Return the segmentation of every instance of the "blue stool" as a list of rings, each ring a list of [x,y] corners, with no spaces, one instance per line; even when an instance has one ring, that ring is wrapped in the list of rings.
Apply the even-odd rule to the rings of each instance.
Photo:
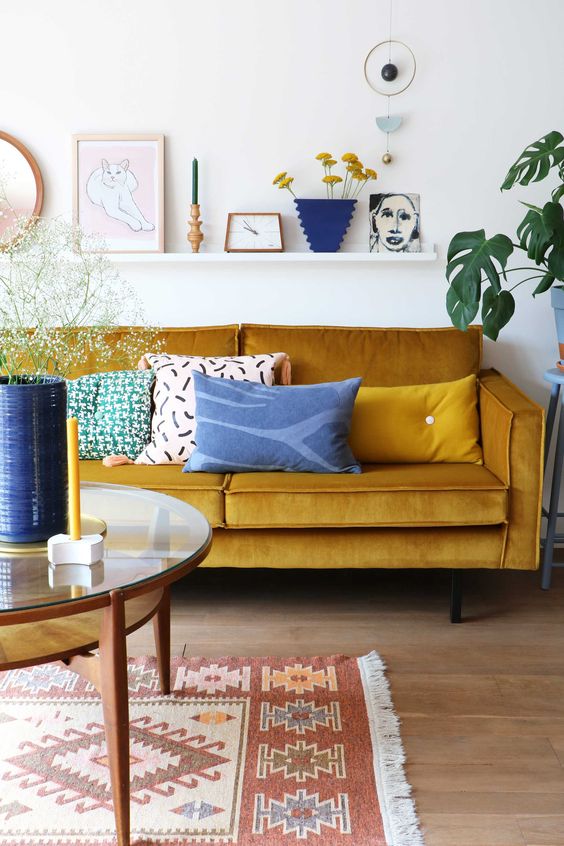
[[[554,563],[553,559],[554,547],[555,542],[564,540],[564,533],[556,534],[557,519],[564,514],[558,511],[564,456],[564,393],[561,400],[562,406],[560,410],[549,505],[548,511],[543,506],[542,513],[548,520],[546,537],[540,542],[544,549],[541,587],[546,591],[550,586],[553,567],[564,567],[563,563]],[[543,378],[551,384],[551,393],[546,422],[546,428],[544,462],[545,473],[546,475],[548,458],[550,448],[561,387],[564,383],[564,371],[557,368],[546,370]]]

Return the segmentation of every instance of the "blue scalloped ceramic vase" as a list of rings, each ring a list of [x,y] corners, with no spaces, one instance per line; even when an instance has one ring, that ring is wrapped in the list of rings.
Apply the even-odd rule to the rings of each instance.
[[[349,226],[354,212],[356,203],[356,199],[294,199],[300,223],[310,247],[313,252],[337,252]]]
[[[55,534],[66,531],[68,507],[67,459],[66,454],[66,417],[67,387],[64,378],[52,376],[42,376],[38,382],[34,377],[20,376],[17,383],[9,384],[6,377],[0,377],[0,541],[10,543],[27,543],[43,541]]]

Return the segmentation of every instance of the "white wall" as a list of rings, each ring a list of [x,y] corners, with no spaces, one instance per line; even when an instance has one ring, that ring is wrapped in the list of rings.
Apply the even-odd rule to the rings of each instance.
[[[152,317],[164,325],[195,325],[235,321],[425,326],[446,324],[444,260],[447,243],[456,230],[479,228],[510,233],[522,214],[517,199],[542,199],[549,186],[501,194],[498,189],[508,167],[525,144],[563,125],[564,7],[562,0],[394,0],[394,36],[408,42],[418,58],[418,75],[410,90],[393,101],[392,108],[405,116],[405,124],[393,138],[394,166],[381,165],[384,139],[373,118],[385,112],[385,101],[367,87],[361,70],[367,50],[387,35],[388,0],[240,0],[236,4],[223,0],[99,0],[94,2],[24,0],[2,7],[2,67],[0,94],[2,128],[23,140],[37,156],[46,184],[46,214],[68,213],[71,203],[71,132],[163,132],[166,137],[166,250],[185,250],[190,161],[195,154],[201,164],[200,195],[207,243],[221,244],[228,210],[279,210],[283,213],[288,250],[304,244],[289,195],[270,186],[273,175],[284,168],[293,173],[298,194],[317,196],[319,167],[312,157],[325,148],[336,154],[352,149],[380,172],[379,188],[421,193],[423,240],[439,244],[441,258],[434,265],[252,266],[124,266],[124,275],[137,284]],[[521,288],[517,315],[497,344],[487,344],[486,358],[544,402],[543,372],[557,357],[549,297],[535,301]],[[367,197],[363,199],[348,237],[351,244],[366,241]]]

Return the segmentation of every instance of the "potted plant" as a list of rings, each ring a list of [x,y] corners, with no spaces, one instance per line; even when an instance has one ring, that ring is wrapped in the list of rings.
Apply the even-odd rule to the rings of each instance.
[[[100,364],[130,353],[132,357],[147,336],[145,329],[121,342],[117,349],[107,341],[107,333],[119,323],[142,324],[142,313],[136,293],[121,281],[106,256],[91,249],[99,248],[76,227],[59,220],[37,220],[33,226],[19,227],[19,236],[13,241],[7,232],[0,259],[0,542],[25,543],[43,541],[53,534],[66,531],[67,513],[66,429],[66,374],[93,353]]]
[[[365,168],[355,153],[346,153],[340,158],[345,167],[344,177],[333,173],[333,169],[338,163],[329,152],[318,153],[316,159],[321,163],[323,170],[322,180],[326,189],[326,199],[297,199],[291,186],[295,179],[283,171],[274,178],[273,183],[280,189],[287,189],[293,195],[301,226],[312,251],[317,252],[334,252],[338,250],[352,218],[358,197],[367,181],[377,178],[376,170]],[[335,187],[341,186],[340,196],[335,198]]]
[[[516,232],[516,242],[503,233],[487,238],[484,229],[458,233],[452,238],[448,250],[446,275],[449,285],[446,301],[447,309],[453,324],[464,331],[477,315],[480,305],[484,334],[495,341],[501,329],[509,322],[516,308],[512,291],[525,282],[536,280],[533,297],[552,288],[552,304],[555,310],[560,356],[564,359],[564,288],[560,285],[552,287],[555,282],[564,282],[564,211],[561,200],[564,195],[564,138],[560,132],[552,131],[526,148],[509,170],[501,187],[502,192],[517,184],[525,186],[545,179],[554,168],[560,182],[551,193],[551,199],[541,207],[523,202],[527,210]],[[534,264],[507,268],[508,260],[515,250],[522,252]],[[509,283],[507,274],[529,272],[514,284],[504,288],[502,283]]]

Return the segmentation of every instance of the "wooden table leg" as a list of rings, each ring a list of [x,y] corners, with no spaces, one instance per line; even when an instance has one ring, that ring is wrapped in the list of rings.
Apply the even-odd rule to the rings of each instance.
[[[111,605],[105,608],[100,634],[100,682],[108,757],[109,761],[117,836],[119,846],[130,846],[130,808],[128,691],[124,596],[120,590],[111,591]]]
[[[161,692],[166,695],[170,693],[170,592],[168,586],[163,589],[163,595],[157,612],[153,618],[154,635],[156,647],[157,661]]]

